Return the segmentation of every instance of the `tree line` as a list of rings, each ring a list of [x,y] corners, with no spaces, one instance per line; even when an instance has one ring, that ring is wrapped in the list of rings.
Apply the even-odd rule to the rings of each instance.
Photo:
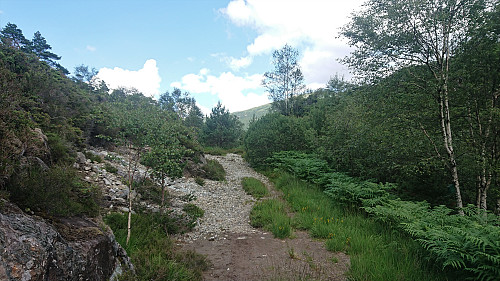
[[[455,207],[458,213],[468,204],[473,204],[484,210],[500,207],[499,171],[500,116],[498,107],[500,92],[500,43],[500,7],[495,1],[450,1],[446,0],[426,1],[387,1],[366,1],[364,10],[353,14],[349,23],[342,28],[341,34],[355,50],[342,60],[355,74],[354,80],[347,81],[337,76],[332,77],[326,88],[303,95],[291,94],[274,102],[274,108],[284,108],[251,123],[244,140],[248,159],[254,165],[262,165],[275,151],[294,150],[317,153],[334,169],[367,179],[397,183],[400,196]],[[266,75],[263,84],[269,86],[268,79],[273,75]],[[293,104],[293,111],[289,110],[286,104]]]
[[[47,196],[45,200],[40,200],[43,190],[28,187],[38,177],[48,176],[47,181],[53,180],[52,172],[74,175],[73,165],[77,152],[89,146],[98,146],[110,149],[117,146],[128,146],[134,153],[131,157],[140,161],[151,169],[151,174],[164,188],[165,178],[181,177],[186,163],[197,159],[205,146],[233,147],[241,141],[242,125],[221,103],[217,104],[208,116],[204,116],[189,93],[177,89],[164,93],[156,100],[145,96],[136,89],[120,88],[110,91],[105,82],[97,79],[97,69],[84,65],[76,66],[73,76],[56,62],[61,57],[49,51],[51,47],[39,32],[35,33],[33,40],[27,40],[16,24],[8,23],[0,32],[0,197],[10,198],[22,206],[38,212],[45,212],[54,201],[65,196]],[[58,202],[63,210],[71,205],[71,198],[86,196],[79,191],[88,189],[77,188],[70,182],[57,182],[53,191],[57,193],[59,189],[67,191],[66,202]],[[134,168],[130,167],[129,184],[131,188]]]

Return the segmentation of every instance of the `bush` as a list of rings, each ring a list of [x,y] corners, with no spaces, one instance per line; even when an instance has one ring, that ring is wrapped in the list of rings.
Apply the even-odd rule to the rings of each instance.
[[[116,174],[118,170],[117,168],[108,163],[105,163],[105,167],[104,167],[107,172],[111,173]]]
[[[246,192],[246,193],[251,195],[255,198],[258,199],[267,196],[269,193],[266,186],[260,181],[258,179],[249,177],[246,177],[242,179],[242,184],[243,188]]]
[[[221,181],[225,180],[226,173],[222,165],[216,160],[208,160],[206,164],[202,167],[206,174],[206,178],[212,180]]]
[[[22,208],[53,216],[67,216],[84,214],[90,216],[97,216],[99,213],[99,207],[96,202],[99,194],[99,188],[92,186],[78,177],[76,170],[66,166],[56,166],[45,171],[37,165],[33,165],[18,173],[7,187],[11,200]]]
[[[196,177],[195,180],[195,181],[198,185],[203,186],[205,185],[205,181],[201,178],[200,177]]]
[[[276,114],[268,114],[256,121],[251,123],[244,139],[246,158],[252,166],[262,166],[266,164],[266,159],[272,156],[276,152],[291,150],[295,150],[302,151],[307,150],[309,142],[307,136],[311,134],[306,129],[307,127],[305,121],[299,118]]]
[[[48,133],[46,134],[48,141],[48,145],[50,149],[50,153],[51,157],[53,163],[62,163],[60,164],[67,163],[65,164],[72,163],[74,160],[74,156],[73,158],[70,154],[70,150],[69,146],[59,135],[52,133]]]
[[[494,215],[479,211],[475,206],[470,205],[465,210],[466,216],[452,214],[453,210],[441,205],[432,209],[427,202],[414,202],[399,200],[391,200],[386,203],[365,209],[383,222],[388,222],[395,227],[410,235],[420,243],[429,253],[431,258],[444,269],[449,269],[453,270],[462,269],[466,271],[469,279],[478,280],[500,280],[500,230],[498,226],[498,218]]]
[[[89,159],[94,162],[101,163],[103,162],[103,160],[101,156],[94,154],[90,152],[85,152],[84,154],[87,159]]]
[[[188,204],[185,204],[183,207],[183,211],[186,213],[189,218],[189,227],[192,228],[196,225],[196,223],[197,219],[203,217],[205,211],[196,205],[191,203]]]

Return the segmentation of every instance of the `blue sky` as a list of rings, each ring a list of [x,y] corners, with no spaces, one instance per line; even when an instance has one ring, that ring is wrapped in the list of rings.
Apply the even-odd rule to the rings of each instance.
[[[266,91],[260,85],[263,73],[274,69],[270,62],[272,51],[281,47],[286,43],[298,49],[301,55],[300,62],[307,86],[314,89],[325,85],[330,77],[337,74],[349,77],[348,70],[336,61],[350,52],[345,41],[338,38],[338,28],[347,22],[350,12],[360,9],[363,0],[287,0],[202,0],[192,1],[170,0],[148,0],[138,1],[116,0],[109,1],[79,0],[64,1],[48,0],[0,0],[0,24],[2,28],[9,22],[16,24],[28,39],[32,39],[34,33],[39,30],[52,47],[52,51],[62,57],[60,63],[70,71],[82,64],[98,69],[100,78],[106,81],[110,87],[124,86],[137,88],[146,95],[155,96],[178,87],[194,96],[201,108],[207,113],[219,100],[232,112],[243,110],[269,102]]]

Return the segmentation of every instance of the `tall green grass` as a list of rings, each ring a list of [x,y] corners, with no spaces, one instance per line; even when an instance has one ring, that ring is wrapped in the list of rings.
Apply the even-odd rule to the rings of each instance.
[[[351,261],[351,267],[348,273],[349,277],[354,280],[448,280],[443,274],[431,268],[424,258],[421,247],[414,241],[385,225],[358,212],[348,210],[333,201],[317,186],[300,180],[286,173],[277,173],[273,180],[277,188],[283,191],[285,197],[295,214],[292,220],[293,228],[308,230],[313,237],[324,239],[326,248],[331,251],[343,251],[350,255]]]
[[[180,251],[169,237],[169,235],[177,232],[179,228],[176,225],[178,221],[166,215],[156,214],[134,214],[132,217],[132,230],[130,242],[126,246],[127,226],[127,216],[121,214],[113,213],[104,218],[105,222],[111,227],[117,240],[127,252],[131,258],[136,270],[136,277],[129,272],[122,275],[120,280],[201,280],[202,275],[202,271],[208,269],[208,261],[202,256],[192,251]]]
[[[288,216],[286,211],[286,207],[285,203],[277,199],[268,199],[256,203],[251,211],[250,216],[251,225],[255,227],[263,228],[267,230],[272,232],[275,238],[279,238],[281,239],[289,237],[291,234],[291,220]]]
[[[268,195],[269,193],[267,187],[259,180],[255,178],[250,177],[246,177],[242,179],[242,186],[246,193],[252,195],[254,198],[259,199]]]

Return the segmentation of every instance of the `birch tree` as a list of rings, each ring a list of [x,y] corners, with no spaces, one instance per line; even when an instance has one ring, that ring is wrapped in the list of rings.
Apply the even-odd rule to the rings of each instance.
[[[480,22],[492,2],[488,0],[371,0],[366,3],[363,10],[353,15],[350,23],[343,27],[341,33],[355,49],[343,62],[353,68],[359,76],[371,81],[386,76],[395,70],[414,65],[425,65],[433,78],[434,89],[430,94],[435,98],[439,119],[439,125],[442,135],[442,146],[446,153],[443,157],[454,184],[456,196],[456,206],[461,214],[463,208],[457,159],[453,138],[450,104],[450,62],[463,42],[467,40],[475,25]],[[416,72],[415,79],[420,79]]]
[[[301,94],[305,90],[304,79],[300,66],[297,61],[299,54],[297,50],[286,44],[284,47],[273,52],[273,59],[274,71],[265,73],[261,84],[269,91],[269,98],[273,100],[273,107],[286,116],[293,113],[293,109],[292,98],[297,95]]]

